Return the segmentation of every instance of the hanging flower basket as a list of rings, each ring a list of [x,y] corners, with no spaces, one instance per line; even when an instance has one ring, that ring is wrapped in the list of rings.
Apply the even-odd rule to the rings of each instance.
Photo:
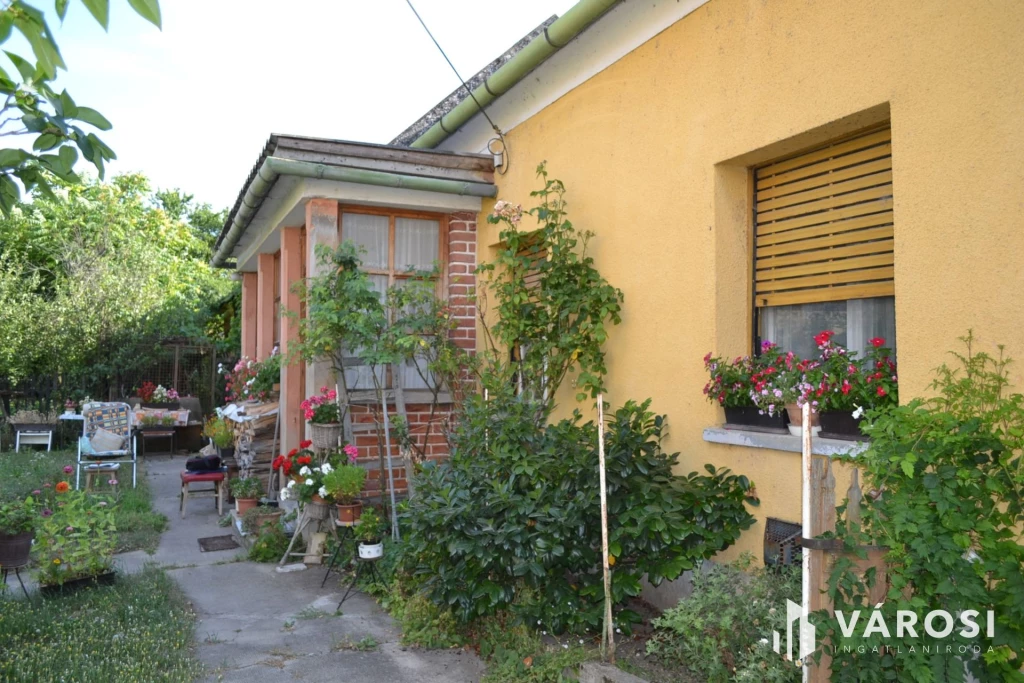
[[[325,424],[311,423],[311,434],[314,447],[323,450],[337,448],[342,428],[341,423],[331,423]]]
[[[325,503],[311,502],[306,504],[306,513],[309,518],[320,520],[327,519],[329,516],[329,506]]]

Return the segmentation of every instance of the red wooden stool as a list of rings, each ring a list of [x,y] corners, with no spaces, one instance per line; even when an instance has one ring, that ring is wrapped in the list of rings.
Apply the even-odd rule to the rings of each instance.
[[[214,482],[214,488],[195,491],[196,494],[207,494],[211,493],[215,496],[218,515],[222,515],[222,505],[224,497],[224,487],[226,476],[225,471],[200,472],[194,472],[182,471],[181,476],[182,485],[180,499],[180,517],[185,518],[186,506],[190,491],[190,484],[200,482]]]

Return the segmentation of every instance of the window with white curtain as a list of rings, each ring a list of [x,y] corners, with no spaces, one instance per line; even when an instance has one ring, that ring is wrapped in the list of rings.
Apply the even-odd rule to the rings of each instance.
[[[835,332],[834,341],[858,353],[858,357],[864,357],[871,338],[880,337],[885,339],[889,347],[895,349],[895,305],[894,296],[832,302],[821,302],[761,308],[761,340],[773,342],[803,358],[815,358],[819,353],[813,338],[820,331],[829,330]]]
[[[375,290],[383,296],[389,286],[400,285],[416,271],[430,271],[437,265],[443,273],[442,229],[443,217],[429,214],[417,214],[350,207],[342,211],[341,240],[352,240],[360,248],[363,268],[369,274]],[[398,377],[393,377],[388,369],[378,368],[378,379],[387,387],[396,379],[407,389],[420,389],[428,387],[416,370],[412,360],[397,370]],[[350,389],[373,389],[373,376],[368,366],[346,368],[346,381]],[[415,362],[422,369],[425,361],[418,357]]]

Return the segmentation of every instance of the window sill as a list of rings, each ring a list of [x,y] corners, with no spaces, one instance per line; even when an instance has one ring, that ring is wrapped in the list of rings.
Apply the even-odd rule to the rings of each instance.
[[[724,426],[704,428],[703,439],[707,442],[798,453],[802,453],[802,438],[788,434]],[[867,442],[824,438],[813,438],[812,443],[812,451],[814,455],[831,456],[845,454],[858,455],[866,449]]]

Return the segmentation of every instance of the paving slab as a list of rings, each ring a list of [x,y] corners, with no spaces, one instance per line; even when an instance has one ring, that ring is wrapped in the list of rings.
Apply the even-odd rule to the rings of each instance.
[[[150,561],[164,566],[184,590],[198,616],[196,653],[211,673],[206,680],[257,683],[265,681],[340,681],[349,683],[472,683],[480,680],[485,666],[475,654],[462,651],[431,651],[402,647],[396,623],[369,596],[356,592],[347,598],[340,614],[335,611],[344,591],[336,574],[320,587],[326,567],[312,567],[302,572],[278,573],[274,565],[247,562],[241,549],[202,553],[197,538],[231,533],[220,525],[212,499],[190,500],[185,520],[178,516],[178,497],[184,456],[148,461],[147,469],[156,508],[169,518],[169,527],[162,536],[156,554],[127,553],[117,558],[126,571]],[[353,650],[354,645],[370,637],[377,645],[368,651]]]

